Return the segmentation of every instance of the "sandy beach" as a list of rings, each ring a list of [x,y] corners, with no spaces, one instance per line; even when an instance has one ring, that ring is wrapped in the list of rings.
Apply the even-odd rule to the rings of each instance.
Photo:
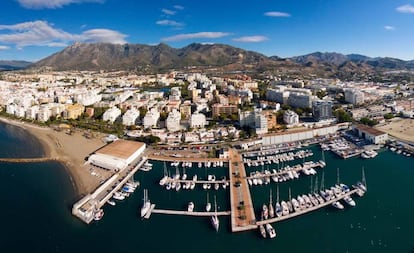
[[[376,128],[385,132],[394,137],[414,143],[414,119],[406,119],[396,118],[383,125],[377,126]]]
[[[53,157],[62,162],[65,166],[70,175],[76,191],[79,196],[93,191],[99,184],[101,179],[92,175],[85,164],[85,158],[91,153],[105,145],[105,143],[101,140],[104,135],[100,134],[93,138],[86,138],[82,135],[84,131],[80,130],[74,131],[73,135],[66,134],[65,131],[57,131],[47,127],[42,127],[28,123],[4,118],[0,118],[1,121],[10,124],[21,127],[39,139],[43,146],[45,154],[45,157]]]

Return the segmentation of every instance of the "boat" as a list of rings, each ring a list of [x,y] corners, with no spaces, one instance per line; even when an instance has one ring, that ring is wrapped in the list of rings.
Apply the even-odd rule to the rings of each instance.
[[[301,209],[299,202],[294,198],[293,197],[291,201],[294,211],[300,211]],[[280,217],[279,214],[278,217]]]
[[[273,206],[272,197],[272,192],[270,188],[270,196],[269,205],[268,210],[269,208],[269,214],[270,218],[272,218],[276,215],[275,214]]]
[[[215,183],[214,185],[214,189],[217,190],[218,190],[220,186],[219,183]]]
[[[179,191],[181,188],[182,187],[181,183],[177,183],[175,187],[176,191]]]
[[[362,152],[361,155],[362,158],[367,159],[376,157],[379,154],[376,151],[372,150],[366,150]]]
[[[140,170],[144,171],[148,171],[152,170],[152,166],[153,166],[152,164],[147,161],[149,160],[147,160],[140,169]]]
[[[113,196],[111,197],[117,200],[124,200],[125,198],[125,196],[118,192],[115,192]]]
[[[266,238],[266,231],[264,227],[265,226],[261,224],[260,226],[259,224],[259,230],[263,238]]]
[[[364,192],[368,191],[367,190],[367,188],[365,176],[364,168],[362,168],[362,182],[357,182],[356,186]]]
[[[349,196],[345,196],[343,199],[348,205],[353,207],[357,205],[356,204],[354,200]]]
[[[117,205],[116,204],[116,202],[112,200],[109,199],[108,201],[107,199],[107,203],[113,206]]]
[[[281,202],[282,210],[282,215],[284,216],[289,214],[289,209],[287,203],[284,201]]]
[[[268,219],[269,214],[267,205],[265,204],[263,204],[262,207],[262,215],[264,219]]]
[[[189,202],[187,211],[189,212],[193,212],[194,208],[194,203],[193,202]]]
[[[276,237],[276,233],[273,227],[268,223],[266,225],[266,230],[269,235],[270,238],[274,238]]]
[[[104,213],[103,209],[99,209],[95,211],[94,216],[94,220],[98,221],[101,220],[104,214]]]
[[[214,216],[213,214],[211,217],[211,221],[214,228],[218,233],[219,225],[219,220],[217,215],[217,211],[216,196],[214,196],[215,210]]]
[[[211,208],[211,203],[209,201],[209,195],[207,192],[207,201],[206,208],[205,208],[207,212],[210,212]]]
[[[181,180],[186,180],[187,179],[187,175],[185,171],[185,168],[183,168],[183,174],[181,178],[183,179]]]
[[[336,208],[342,210],[340,209],[344,209],[344,207],[339,201],[335,201],[337,202],[332,203],[332,206]]]
[[[149,199],[148,198],[148,190],[146,189],[144,189],[144,192],[143,205],[141,209],[141,217],[144,217],[147,213],[149,210],[151,206],[151,203]]]

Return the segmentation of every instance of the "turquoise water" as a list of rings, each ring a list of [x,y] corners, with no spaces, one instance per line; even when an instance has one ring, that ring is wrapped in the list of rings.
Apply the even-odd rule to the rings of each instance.
[[[100,221],[87,226],[71,215],[70,208],[77,199],[64,167],[58,163],[9,164],[0,162],[0,217],[1,221],[0,238],[1,252],[133,252],[148,251],[159,252],[163,251],[174,252],[192,251],[203,252],[255,252],[264,250],[271,252],[414,252],[414,159],[406,157],[384,150],[373,160],[354,159],[342,160],[329,153],[325,154],[327,165],[325,169],[325,186],[335,185],[339,167],[341,181],[349,185],[361,179],[361,166],[365,168],[369,192],[362,198],[355,197],[358,206],[340,211],[328,207],[300,217],[274,224],[277,234],[275,240],[263,240],[257,230],[233,234],[230,231],[229,217],[220,217],[220,229],[217,234],[211,226],[209,218],[172,216],[153,214],[149,220],[141,220],[138,216],[138,211],[142,203],[142,188],[149,188],[149,197],[159,208],[186,209],[188,201],[194,201],[196,210],[204,209],[207,193],[199,187],[197,191],[166,191],[157,184],[163,173],[163,163],[155,162],[154,169],[149,172],[140,172],[136,177],[142,185],[131,197],[115,206],[105,206],[105,217]],[[41,155],[37,141],[14,127],[0,125],[0,157],[33,156]],[[292,197],[309,191],[310,177],[305,176],[297,180],[280,184],[280,199],[288,199],[288,187],[292,188]],[[255,207],[259,210],[262,203],[268,202],[270,186],[276,199],[276,184],[265,186],[256,186],[251,189]],[[229,210],[228,190],[210,190],[210,200],[217,196],[219,210]],[[196,167],[186,170],[190,177],[195,173],[204,178],[215,169],[200,169]],[[318,147],[313,147],[315,160],[319,160],[321,156]],[[226,168],[218,168],[216,174],[226,175]],[[29,139],[24,148],[15,146]],[[321,174],[318,169],[319,183]]]

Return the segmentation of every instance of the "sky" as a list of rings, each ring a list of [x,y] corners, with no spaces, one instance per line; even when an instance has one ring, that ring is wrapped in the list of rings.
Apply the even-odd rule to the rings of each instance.
[[[20,60],[37,61],[63,49],[76,42],[94,43],[99,42],[141,44],[155,45],[165,43],[178,49],[192,43],[221,43],[259,52],[268,56],[291,57],[316,52],[336,52],[346,54],[356,53],[373,57],[391,57],[414,61],[414,0],[243,0],[106,0],[0,0],[0,60]]]

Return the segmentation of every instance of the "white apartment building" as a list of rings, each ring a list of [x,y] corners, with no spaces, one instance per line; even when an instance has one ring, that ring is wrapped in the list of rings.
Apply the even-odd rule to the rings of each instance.
[[[13,103],[6,105],[6,113],[9,114],[14,115],[17,107],[17,105]]]
[[[255,112],[255,128],[256,134],[264,134],[268,132],[268,124],[266,116],[262,114],[262,113],[261,109],[256,109]]]
[[[15,116],[20,118],[24,118],[25,114],[25,110],[27,110],[22,106],[17,106],[15,112]]]
[[[103,121],[108,121],[112,123],[121,115],[121,110],[115,106],[113,107],[112,107],[106,111],[105,112],[102,117]]]
[[[52,114],[50,109],[48,105],[42,105],[39,107],[38,116],[38,121],[43,122],[45,122],[49,120]]]
[[[88,91],[88,92],[80,94],[77,95],[75,101],[77,101],[77,103],[83,105],[83,106],[87,106],[92,105],[101,101],[102,99],[102,95],[99,94],[98,96],[97,92],[99,91]]]
[[[204,128],[206,124],[206,118],[204,114],[199,113],[195,113],[191,115],[190,122],[190,127],[193,128]]]
[[[344,89],[345,99],[345,101],[354,105],[358,105],[364,103],[364,93],[356,89]]]
[[[140,114],[140,112],[134,107],[125,112],[125,113],[122,118],[123,125],[128,126],[130,126],[135,125]]]
[[[166,128],[171,132],[175,132],[180,130],[180,125],[181,115],[179,111],[175,109],[169,113],[167,118],[166,121]]]
[[[159,119],[160,117],[160,112],[156,109],[158,108],[151,108],[147,113],[143,119],[143,124],[144,128],[149,128],[156,127]]]
[[[32,120],[36,120],[37,115],[39,111],[39,106],[37,105],[35,105],[31,107],[26,110],[25,118],[28,119]]]
[[[290,110],[289,110],[284,113],[283,118],[284,122],[288,125],[295,125],[299,123],[299,115],[296,113]]]

